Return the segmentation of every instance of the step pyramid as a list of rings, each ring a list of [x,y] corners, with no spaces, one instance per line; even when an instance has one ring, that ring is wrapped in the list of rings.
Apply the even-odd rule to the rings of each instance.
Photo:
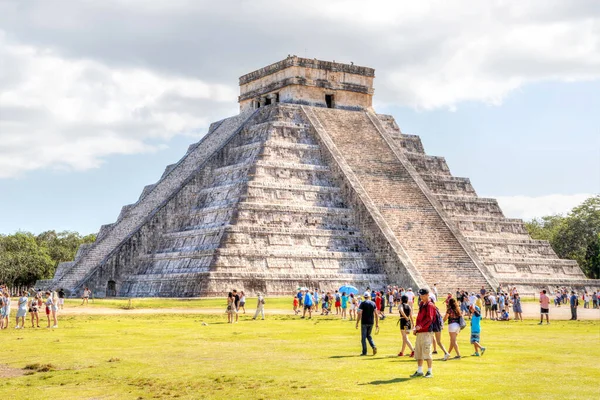
[[[89,285],[98,296],[147,297],[152,296],[181,297],[222,295],[233,288],[251,293],[290,294],[299,286],[332,289],[348,283],[359,288],[382,288],[391,283],[412,288],[436,286],[442,291],[516,286],[523,292],[556,285],[578,287],[598,285],[587,279],[574,261],[560,260],[547,242],[530,239],[521,220],[506,219],[495,200],[478,197],[468,179],[453,177],[444,159],[427,155],[418,136],[402,134],[392,116],[377,115],[371,107],[373,70],[365,67],[291,57],[240,78],[240,114],[212,124],[204,138],[191,146],[179,163],[168,166],[158,183],[146,186],[137,202],[124,207],[115,223],[102,226],[95,243],[81,247],[74,261],[60,264],[53,279],[36,283],[38,287],[64,288],[74,295]]]

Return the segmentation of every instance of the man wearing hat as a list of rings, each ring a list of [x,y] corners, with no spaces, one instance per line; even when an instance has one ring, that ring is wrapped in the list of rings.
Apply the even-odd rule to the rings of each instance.
[[[377,349],[371,335],[374,322],[377,330],[378,328],[378,314],[376,311],[376,306],[374,302],[370,300],[371,295],[368,291],[364,293],[364,300],[359,304],[356,323],[356,329],[358,329],[359,322],[361,322],[361,337],[362,351],[361,356],[367,356],[367,348],[366,341],[368,341],[373,350],[373,355],[377,355]]]
[[[435,305],[431,301],[429,297],[429,290],[425,288],[418,290],[419,298],[419,310],[414,330],[416,336],[415,353],[415,359],[417,360],[418,370],[410,377],[416,377],[423,376],[427,378],[433,377],[432,370],[432,352],[431,348],[433,340],[434,334],[430,329],[432,324],[437,317]],[[428,371],[424,375],[423,370],[423,361],[427,360]]]

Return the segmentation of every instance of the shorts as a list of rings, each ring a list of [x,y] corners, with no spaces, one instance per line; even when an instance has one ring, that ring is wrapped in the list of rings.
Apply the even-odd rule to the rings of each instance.
[[[64,298],[59,298],[59,305],[64,305]]]
[[[328,307],[328,303],[322,303],[322,309],[326,310]]]
[[[497,311],[498,308],[497,304],[493,304],[491,307],[492,312],[493,311]]]
[[[245,302],[240,302],[239,305],[239,307],[244,307],[245,306]]]
[[[27,310],[25,309],[19,308],[16,315],[17,318],[25,317],[27,313]]]
[[[422,333],[417,333],[416,343],[414,349],[415,354],[414,355],[416,360],[428,360],[432,359],[432,350],[431,350],[433,339],[433,332],[424,332]]]
[[[470,342],[471,344],[478,343],[479,343],[480,339],[480,333],[478,332],[473,332],[471,333]]]
[[[340,307],[341,306],[341,302],[340,301],[336,301],[335,303],[335,307]]]
[[[453,333],[458,333],[461,331],[460,326],[460,324],[453,322],[448,325],[448,332]]]
[[[46,315],[50,315],[50,307],[45,307],[45,311]]]
[[[312,305],[306,305],[305,303],[304,308],[304,310],[310,310],[312,307]]]
[[[549,309],[543,308],[542,307],[540,313],[543,314],[549,314]]]
[[[490,311],[491,309],[491,305],[486,305],[485,307],[486,311]]]
[[[346,308],[347,310],[347,304],[345,304],[340,307],[345,310]]]

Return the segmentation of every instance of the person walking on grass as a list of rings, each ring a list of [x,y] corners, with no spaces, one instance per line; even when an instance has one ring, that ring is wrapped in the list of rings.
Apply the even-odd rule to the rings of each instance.
[[[24,328],[25,318],[27,314],[27,307],[28,301],[27,292],[23,290],[21,293],[21,297],[19,297],[18,302],[18,308],[16,316],[16,325],[15,329],[20,329]],[[20,325],[19,323],[19,319],[21,323]]]
[[[575,292],[571,290],[571,295],[569,301],[570,301],[571,315],[572,316],[570,320],[577,320],[577,308],[579,304],[578,298]]]
[[[432,355],[431,348],[434,338],[434,334],[431,330],[431,326],[437,317],[437,313],[435,305],[430,301],[428,289],[423,288],[419,290],[419,307],[414,334],[416,335],[415,356],[417,361],[418,369],[411,377],[416,377],[423,376],[427,378],[433,377],[432,368]],[[423,361],[427,362],[428,369],[426,374],[423,373]]]
[[[235,318],[235,323],[237,323],[239,318],[239,309],[240,297],[236,289],[235,289],[232,291],[234,296],[234,305],[233,309]]]
[[[546,290],[542,290],[540,294],[540,301],[539,299],[540,307],[540,321],[537,325],[542,325],[545,314],[546,318],[547,324],[549,324],[549,306],[550,300],[546,293]]]
[[[264,320],[265,318],[264,311],[264,307],[265,301],[263,295],[259,292],[258,294],[256,311],[254,315],[253,320],[256,320],[260,313],[261,319]]]
[[[448,359],[450,355],[444,346],[441,341],[441,333],[443,329],[443,320],[442,323],[438,325],[439,324],[432,324],[432,329],[431,329],[434,334],[433,349],[432,354],[438,354],[437,348],[439,345],[439,347],[444,353],[444,360]],[[435,305],[438,314],[439,312],[439,308],[438,310],[436,305]]]
[[[229,292],[228,294],[227,301],[227,306],[226,311],[228,318],[228,323],[233,323],[234,319],[233,315],[234,313],[233,308],[234,310],[234,301],[235,301],[234,297],[233,292]]]
[[[338,290],[336,290],[335,293],[335,305],[336,315],[338,315],[342,313],[341,302],[341,296]]]
[[[341,312],[341,317],[342,319],[346,319],[347,317],[348,297],[346,294],[346,292],[342,292],[342,294],[340,298]]]
[[[246,297],[244,291],[242,291],[240,292],[239,309],[243,309],[243,314],[247,313],[246,312],[245,307],[246,301]]]
[[[89,299],[89,298],[91,295],[91,290],[87,287],[85,287],[82,296],[82,301],[81,305],[88,305]]]
[[[373,351],[373,355],[377,355],[377,349],[372,337],[373,324],[375,324],[376,330],[379,329],[378,321],[379,322],[378,314],[375,303],[370,300],[370,293],[365,292],[364,296],[365,300],[360,305],[357,313],[356,328],[357,330],[360,321],[361,325],[361,337],[362,351],[361,356],[367,356],[367,347],[366,342],[368,341]]]
[[[57,293],[58,295],[58,301],[59,309],[63,311],[64,307],[65,293],[63,288],[60,288]]]
[[[459,334],[461,330],[460,322],[462,315],[459,307],[457,301],[453,298],[449,298],[448,305],[446,313],[444,317],[444,322],[448,321],[448,330],[450,338],[450,346],[443,360],[446,361],[450,358],[450,353],[454,350],[456,354],[455,359],[460,359],[461,357],[457,339]]]
[[[349,313],[350,317],[350,321],[356,319],[357,300],[353,293],[351,293],[350,296],[350,311]]]
[[[4,292],[0,296],[0,329],[7,329],[9,324],[10,314],[10,310],[11,300],[9,295],[8,290],[4,290]]]
[[[53,293],[47,290],[46,295],[46,308],[45,310],[47,318],[47,328],[58,328],[57,313],[58,308],[56,296],[53,296]],[[53,324],[51,327],[51,316]]]
[[[404,351],[407,346],[411,350],[410,357],[414,357],[414,347],[410,341],[409,336],[410,331],[414,325],[412,309],[408,304],[408,297],[405,295],[401,297],[401,303],[399,308],[400,316],[400,321],[399,321],[402,338],[402,345],[400,353],[397,355],[400,357],[404,356]]]
[[[477,306],[471,306],[471,311],[472,315],[471,320],[471,334],[470,343],[474,346],[475,352],[472,356],[478,357],[483,355],[487,348],[480,346],[481,324],[481,309]]]
[[[522,309],[520,296],[517,292],[516,294],[515,292],[513,300],[513,304],[514,320],[517,321],[523,321],[522,313]]]
[[[295,295],[293,299],[293,310],[296,316],[298,314],[299,310],[298,311],[299,305],[299,300],[297,296]]]
[[[301,318],[305,318],[307,310],[309,315],[308,319],[311,319],[312,315],[312,309],[314,301],[314,300],[311,293],[307,290],[304,296],[304,301],[303,299],[304,307],[303,314]]]
[[[39,312],[38,314],[39,306],[38,302],[39,298],[39,294],[36,294],[31,300],[29,304],[29,310],[31,318],[31,327],[34,328],[34,319],[36,322],[37,328],[39,328]]]

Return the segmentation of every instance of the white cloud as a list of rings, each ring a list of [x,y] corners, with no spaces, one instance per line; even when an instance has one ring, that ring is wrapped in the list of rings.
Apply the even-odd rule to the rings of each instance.
[[[594,194],[577,194],[569,195],[554,194],[534,197],[530,196],[495,196],[505,216],[509,218],[520,218],[526,220],[530,220],[534,218],[548,215],[561,214],[567,214],[574,207],[580,204],[585,200]]]
[[[27,171],[44,168],[84,169],[98,166],[107,155],[153,151],[172,136],[204,128],[211,122],[235,113],[236,77],[292,53],[371,66],[377,69],[375,105],[403,105],[419,109],[456,108],[465,100],[499,104],[512,92],[530,83],[548,80],[565,82],[600,79],[600,2],[593,0],[568,1],[554,0],[533,0],[516,2],[468,0],[446,1],[383,1],[335,0],[224,2],[193,0],[108,0],[103,2],[35,1],[0,3],[0,136],[0,178],[17,176]]]
[[[15,177],[34,169],[51,168],[83,170],[98,167],[106,156],[116,154],[130,154],[154,151],[164,147],[163,143],[177,134],[190,133],[208,126],[219,103],[229,104],[236,94],[230,87],[193,79],[170,76],[139,68],[111,68],[98,62],[84,59],[75,60],[62,58],[50,50],[10,43],[0,32],[0,59],[6,67],[0,69],[0,178]],[[217,105],[200,110],[184,106],[201,101]],[[175,110],[167,104],[175,100],[182,104]]]

